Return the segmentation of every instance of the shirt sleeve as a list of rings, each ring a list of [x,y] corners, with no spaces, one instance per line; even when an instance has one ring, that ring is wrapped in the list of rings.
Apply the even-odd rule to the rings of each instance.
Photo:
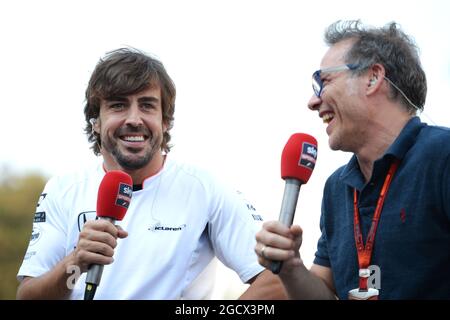
[[[30,241],[23,261],[17,275],[18,280],[21,281],[25,276],[36,277],[42,275],[50,270],[60,261],[65,257],[66,229],[66,220],[60,204],[58,200],[58,196],[61,191],[56,178],[52,178],[48,182],[39,198],[34,216]]]
[[[246,283],[252,278],[265,269],[258,263],[256,254],[254,250],[256,243],[255,235],[262,227],[262,219],[261,215],[257,213],[253,205],[246,201],[242,194],[225,188],[220,187],[216,189],[215,201],[211,213],[209,225],[209,232],[212,245],[216,255],[223,264],[237,272],[242,282]]]
[[[322,211],[320,221],[321,236],[318,241],[317,250],[315,254],[314,264],[320,265],[326,267],[331,267],[331,266],[328,253],[327,238],[325,225],[324,210],[324,204],[322,201]]]

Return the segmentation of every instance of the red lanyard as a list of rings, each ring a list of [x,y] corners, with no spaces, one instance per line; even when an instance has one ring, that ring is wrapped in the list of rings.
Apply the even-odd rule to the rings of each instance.
[[[364,245],[361,230],[358,205],[358,193],[356,189],[354,189],[354,234],[358,257],[359,269],[359,290],[367,290],[369,273],[368,268],[370,264],[374,242],[378,224],[385,198],[394,174],[398,168],[399,160],[395,159],[390,167],[386,177],[378,199],[370,230],[368,234],[365,247]]]

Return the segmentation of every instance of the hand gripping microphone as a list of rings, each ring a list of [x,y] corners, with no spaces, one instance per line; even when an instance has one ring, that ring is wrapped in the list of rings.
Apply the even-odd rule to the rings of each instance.
[[[280,212],[279,221],[284,225],[289,227],[292,225],[296,208],[301,184],[307,183],[315,166],[317,155],[317,142],[315,138],[307,134],[301,133],[295,133],[290,137],[283,150],[281,160],[281,177],[286,183]],[[282,265],[282,261],[272,261],[270,268],[275,275],[280,272]]]
[[[99,187],[97,201],[97,217],[107,220],[113,223],[116,221],[121,221],[125,215],[130,203],[132,195],[132,179],[126,172],[113,170],[106,173]],[[95,294],[96,289],[100,282],[104,265],[93,264],[89,268],[86,279],[86,287],[84,300],[92,300]]]

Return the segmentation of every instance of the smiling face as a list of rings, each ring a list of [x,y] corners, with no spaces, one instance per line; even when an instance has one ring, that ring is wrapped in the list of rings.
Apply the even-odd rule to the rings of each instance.
[[[355,152],[364,141],[366,133],[365,129],[370,117],[364,105],[364,82],[360,77],[352,75],[350,70],[345,70],[320,74],[323,82],[323,89],[320,97],[313,95],[308,104],[309,108],[314,111],[318,111],[320,117],[327,126],[326,131],[329,137],[329,144],[331,149],[336,150]],[[323,70],[346,64],[345,55],[353,44],[353,40],[345,40],[332,46],[325,55],[322,61],[321,68]]]
[[[164,132],[168,129],[162,120],[161,91],[159,86],[155,85],[149,87],[138,93],[126,96],[112,97],[105,99],[101,99],[99,119],[94,126],[94,130],[99,133],[102,147],[101,152],[105,160],[105,163],[108,168],[113,168],[119,166],[128,172],[141,169],[151,165],[152,160],[159,161],[161,157],[161,148]]]

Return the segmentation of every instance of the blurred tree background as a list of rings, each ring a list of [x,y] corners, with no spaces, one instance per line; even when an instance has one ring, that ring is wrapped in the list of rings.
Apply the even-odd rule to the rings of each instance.
[[[28,245],[31,234],[33,220],[37,202],[42,191],[47,178],[41,174],[35,173],[30,173],[23,175],[14,174],[6,167],[0,169],[0,299],[15,299],[16,290],[18,285],[16,275],[21,264]]]

